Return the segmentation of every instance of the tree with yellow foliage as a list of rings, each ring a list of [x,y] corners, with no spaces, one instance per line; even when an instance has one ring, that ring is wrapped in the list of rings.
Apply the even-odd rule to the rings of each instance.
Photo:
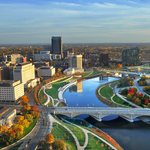
[[[66,144],[61,140],[60,139],[56,141],[52,144],[53,150],[65,150],[65,148]]]
[[[8,127],[5,125],[1,125],[0,128],[0,135],[1,135],[5,134],[8,130]]]

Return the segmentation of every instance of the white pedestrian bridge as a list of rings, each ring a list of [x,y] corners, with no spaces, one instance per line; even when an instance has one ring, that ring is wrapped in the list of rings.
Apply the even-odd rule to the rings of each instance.
[[[105,117],[111,115],[117,115],[129,121],[129,122],[133,122],[134,121],[133,119],[137,118],[145,122],[146,122],[150,121],[150,109],[148,108],[131,108],[113,107],[58,107],[60,108],[56,107],[58,108],[54,109],[54,113],[58,115],[58,114],[73,118],[74,117],[75,117],[82,114],[87,114],[99,121],[101,121],[103,117]]]

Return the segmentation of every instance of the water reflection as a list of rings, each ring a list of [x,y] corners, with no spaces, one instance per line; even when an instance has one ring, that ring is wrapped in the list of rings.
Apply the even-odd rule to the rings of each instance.
[[[79,82],[69,88],[69,92],[77,92],[78,93],[83,91],[82,85],[82,81]]]
[[[104,104],[100,101],[98,99],[96,96],[95,92],[98,87],[103,84],[109,81],[117,80],[117,78],[114,78],[110,77],[106,80],[99,80],[99,77],[91,79],[87,80],[81,82],[83,83],[79,83],[79,88],[73,85],[73,86],[66,90],[63,96],[66,100],[66,104],[67,102],[68,106],[72,106],[87,107],[108,107],[108,106]],[[79,92],[74,92],[76,91],[81,91]]]

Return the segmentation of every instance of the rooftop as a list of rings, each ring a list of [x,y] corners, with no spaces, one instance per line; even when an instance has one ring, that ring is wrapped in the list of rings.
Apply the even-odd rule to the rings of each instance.
[[[32,63],[30,62],[23,62],[25,63],[21,63],[15,66],[22,66]]]

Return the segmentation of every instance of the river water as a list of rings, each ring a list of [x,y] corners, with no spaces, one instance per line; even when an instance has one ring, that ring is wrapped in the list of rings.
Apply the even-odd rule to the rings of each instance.
[[[148,124],[141,122],[143,121],[136,121],[132,123],[130,123],[127,121],[115,115],[108,116],[104,118],[102,118],[103,122],[99,122],[94,119],[88,115],[84,114],[79,116],[84,119],[85,119],[90,123],[94,125],[102,130],[107,133],[118,142],[123,149],[128,150],[150,150],[150,125],[146,125]],[[90,106],[91,107],[109,107],[107,106],[97,99],[95,92],[98,87],[102,84],[107,83],[105,82],[116,80],[116,78],[109,77],[108,79],[100,80],[98,79],[100,78],[95,78],[83,81],[76,85],[74,85],[65,91],[63,97],[66,98],[66,102],[69,106],[86,107]]]

